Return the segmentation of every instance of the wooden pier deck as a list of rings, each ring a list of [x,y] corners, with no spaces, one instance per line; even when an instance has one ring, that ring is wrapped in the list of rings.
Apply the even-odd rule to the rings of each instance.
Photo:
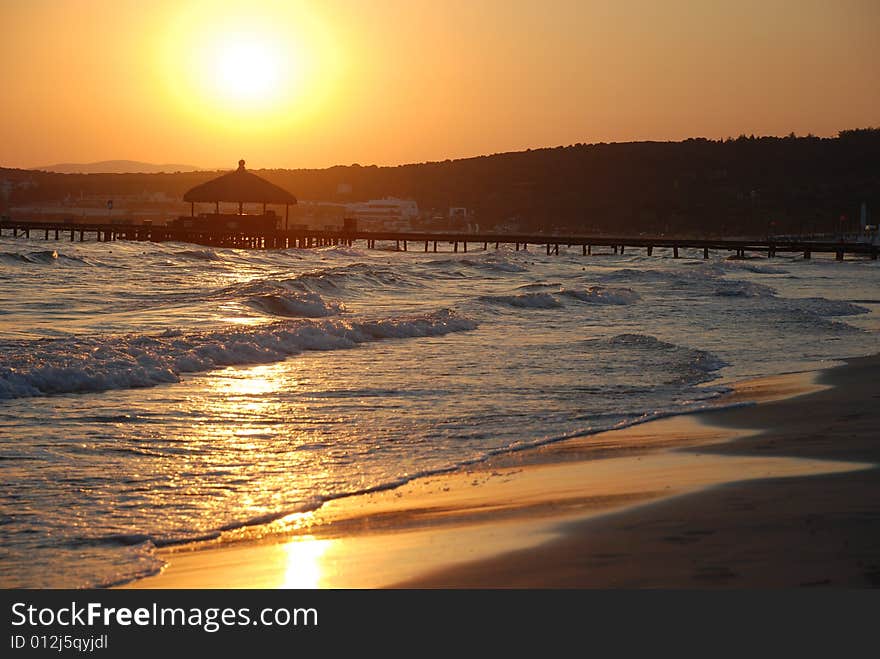
[[[561,235],[433,232],[389,232],[302,230],[278,230],[269,232],[192,229],[158,225],[114,223],[45,222],[5,219],[0,222],[0,235],[19,236],[81,242],[88,239],[103,242],[119,240],[162,242],[174,241],[209,246],[257,249],[310,248],[337,245],[353,246],[359,243],[370,249],[375,249],[379,243],[391,243],[391,247],[400,251],[449,252],[464,252],[487,249],[508,245],[517,250],[533,247],[542,248],[549,254],[559,254],[559,246],[580,248],[584,256],[591,255],[595,248],[605,248],[624,255],[627,249],[644,249],[649,256],[658,248],[668,248],[677,259],[682,249],[700,249],[705,259],[714,251],[730,252],[742,257],[747,253],[763,253],[770,257],[784,253],[802,254],[807,260],[814,254],[833,254],[840,261],[848,254],[878,259],[880,245],[864,242],[791,238],[701,238],[658,236]]]

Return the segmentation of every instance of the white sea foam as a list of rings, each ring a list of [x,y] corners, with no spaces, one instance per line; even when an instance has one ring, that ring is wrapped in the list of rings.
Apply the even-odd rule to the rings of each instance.
[[[205,371],[225,366],[266,363],[282,360],[305,350],[337,350],[382,339],[435,336],[474,329],[477,324],[446,310],[420,316],[355,322],[335,320],[309,321],[285,321],[263,326],[194,333],[171,332],[150,336],[135,335],[86,337],[33,342],[20,342],[7,346],[0,361],[0,399],[142,387],[178,381],[181,374]]]

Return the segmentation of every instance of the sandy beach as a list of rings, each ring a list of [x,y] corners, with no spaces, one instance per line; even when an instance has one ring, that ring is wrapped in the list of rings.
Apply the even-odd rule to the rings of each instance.
[[[316,511],[292,515],[268,525],[238,530],[214,541],[160,550],[167,565],[161,574],[128,584],[128,588],[425,587],[677,588],[834,586],[853,587],[876,586],[880,579],[880,504],[874,502],[880,481],[880,446],[876,441],[878,357],[854,359],[826,371],[792,374],[740,383],[724,402],[741,405],[704,413],[672,417],[494,458],[471,468],[416,480],[398,488],[329,502]]]

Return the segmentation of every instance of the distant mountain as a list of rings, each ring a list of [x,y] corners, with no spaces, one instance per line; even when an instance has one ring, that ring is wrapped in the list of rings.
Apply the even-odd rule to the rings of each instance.
[[[59,173],[81,173],[85,174],[102,173],[156,173],[163,172],[167,173],[199,171],[201,168],[190,165],[180,164],[157,164],[127,160],[109,160],[92,163],[62,163],[32,168],[38,170]]]

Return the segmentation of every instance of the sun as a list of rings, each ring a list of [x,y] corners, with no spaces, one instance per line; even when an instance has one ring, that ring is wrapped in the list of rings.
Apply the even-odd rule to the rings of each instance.
[[[282,70],[288,67],[283,54],[278,52],[270,44],[252,39],[232,37],[218,45],[214,75],[216,89],[219,94],[233,100],[268,100],[278,95],[283,81],[281,77]]]
[[[343,67],[343,51],[339,35],[316,9],[314,4],[305,0],[189,0],[170,5],[161,31],[156,37],[155,75],[167,93],[168,106],[195,129],[214,135],[268,135],[319,120],[339,91]]]

